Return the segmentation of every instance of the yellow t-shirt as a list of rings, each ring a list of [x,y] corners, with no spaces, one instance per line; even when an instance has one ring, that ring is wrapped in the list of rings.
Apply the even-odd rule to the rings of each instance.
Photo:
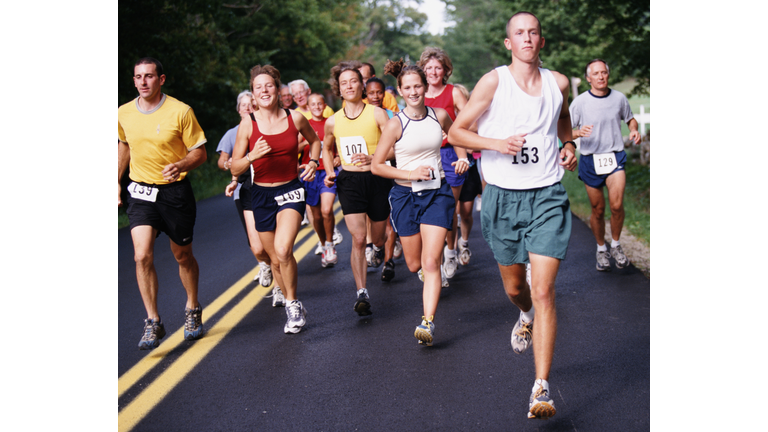
[[[396,113],[400,111],[396,98],[388,92],[386,92],[382,101],[382,108],[388,109],[394,113]],[[364,103],[369,104],[368,98],[362,100]],[[343,101],[342,107],[346,106],[346,101]]]
[[[358,153],[364,153],[363,148],[364,146],[368,155],[373,155],[376,149],[381,132],[374,116],[375,107],[366,103],[362,112],[357,118],[353,119],[346,118],[343,108],[334,114],[334,137],[341,160],[342,165],[353,165],[349,161],[352,155]]]
[[[160,105],[151,112],[143,112],[138,107],[138,98],[118,108],[118,139],[130,146],[130,177],[133,181],[151,184],[167,184],[161,173],[165,166],[183,159],[190,151],[207,143],[205,135],[197,120],[191,107],[176,99],[164,94]],[[187,173],[183,171],[178,180],[184,179]]]
[[[334,110],[327,105],[326,106],[322,114],[324,118],[328,118],[334,114]],[[312,115],[310,111],[305,112],[301,110],[297,107],[295,110],[300,113],[304,115],[308,120],[312,120]]]

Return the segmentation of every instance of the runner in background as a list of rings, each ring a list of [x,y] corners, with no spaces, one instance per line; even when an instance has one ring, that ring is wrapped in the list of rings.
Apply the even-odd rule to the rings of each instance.
[[[238,215],[244,228],[249,246],[259,265],[259,270],[254,279],[259,281],[262,286],[267,287],[272,283],[273,277],[270,259],[260,242],[253,217],[250,193],[251,181],[250,170],[238,177],[233,177],[230,183],[236,183],[236,189],[226,196],[233,196]],[[217,150],[219,157],[217,164],[219,168],[225,171],[230,170],[232,160],[231,156],[233,152],[236,136],[239,124],[226,132],[220,141]],[[240,93],[237,98],[237,109],[242,119],[248,117],[253,110],[252,105],[253,100],[251,92],[247,90]]]

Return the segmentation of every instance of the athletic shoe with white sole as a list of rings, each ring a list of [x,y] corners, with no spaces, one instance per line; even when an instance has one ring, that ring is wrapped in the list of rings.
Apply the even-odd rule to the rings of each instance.
[[[427,346],[432,346],[433,342],[434,330],[435,326],[433,322],[434,316],[433,316],[428,320],[423,315],[421,324],[415,328],[414,336],[419,340],[419,344],[423,344]]]
[[[385,251],[383,247],[379,249],[374,245],[371,252],[370,257],[367,263],[369,267],[377,268],[381,265],[384,260]]]
[[[615,259],[616,267],[620,269],[627,267],[630,263],[629,259],[623,252],[621,245],[617,245],[616,247],[612,247],[610,252],[611,256]]]
[[[395,239],[395,244],[393,253],[393,257],[396,259],[400,258],[402,255],[402,244],[399,238],[399,237]]]
[[[287,317],[287,320],[283,331],[287,334],[294,334],[300,332],[306,323],[306,310],[302,303],[296,299],[287,304],[285,308]]]
[[[261,286],[268,287],[272,283],[273,277],[271,269],[271,266],[263,262],[259,262],[260,269],[254,280],[258,280]]]
[[[340,232],[337,227],[334,227],[334,231],[332,239],[334,245],[336,245],[342,242],[343,240],[343,236]]]
[[[338,259],[334,245],[330,242],[326,242],[326,246],[324,251],[322,255],[321,262],[322,267],[326,268],[329,267],[333,267],[338,261]]]
[[[317,247],[316,248],[314,252],[315,255],[320,255],[323,253],[324,249],[322,242],[318,241]]]
[[[533,321],[527,323],[522,320],[522,312],[512,331],[511,338],[511,344],[514,352],[518,354],[525,352],[530,345],[532,338]]]
[[[359,292],[356,302],[354,306],[354,310],[358,313],[359,316],[367,316],[372,314],[369,299],[367,292]]]
[[[275,285],[272,290],[272,306],[275,307],[284,307],[285,305],[285,298],[281,289],[279,286]]]
[[[458,266],[456,255],[456,250],[450,251],[445,245],[444,250],[444,265],[443,265],[446,278],[449,279],[453,278],[455,276]],[[450,252],[454,255],[449,256]]]
[[[554,402],[549,395],[549,389],[544,387],[544,383],[542,379],[537,379],[533,390],[529,400],[529,406],[528,419],[547,419],[555,415],[556,411]]]
[[[596,264],[596,270],[601,271],[607,272],[611,271],[611,268],[609,259],[610,255],[608,251],[597,251],[596,256],[597,263]]]
[[[462,246],[461,241],[459,241],[458,244],[459,255],[458,256],[458,261],[460,265],[468,265],[470,261],[471,253],[470,249],[468,247],[468,243],[466,247]]]

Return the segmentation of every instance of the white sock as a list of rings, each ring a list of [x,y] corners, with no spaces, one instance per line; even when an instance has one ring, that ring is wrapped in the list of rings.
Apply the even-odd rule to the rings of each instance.
[[[521,309],[521,316],[523,321],[527,323],[529,323],[533,321],[535,313],[535,310],[533,306],[532,306],[530,310],[527,312],[523,312]]]
[[[613,240],[612,238],[611,248],[617,248],[615,247],[620,246],[620,242],[617,240]]]
[[[368,297],[368,293],[366,288],[362,288],[358,290],[357,293],[358,297],[361,293],[365,294],[366,297]]]
[[[463,238],[459,238],[459,244],[464,248],[466,248],[468,245],[468,240],[464,240]]]
[[[331,241],[326,241],[325,244],[325,248],[328,249],[333,248],[333,242]]]
[[[454,250],[448,249],[448,248],[447,244],[444,248],[444,256],[447,258],[451,258],[456,256],[456,251]]]
[[[598,245],[598,249],[597,247],[598,252],[606,252],[607,250],[607,246],[605,243],[602,245]]]
[[[541,387],[548,392],[549,392],[549,386],[548,381],[540,378],[538,380],[537,378],[532,389],[532,393],[536,391],[538,387]]]

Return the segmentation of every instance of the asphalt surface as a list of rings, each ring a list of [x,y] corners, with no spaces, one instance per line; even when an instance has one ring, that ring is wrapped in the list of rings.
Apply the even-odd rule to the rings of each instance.
[[[478,212],[470,239],[472,258],[443,289],[437,311],[434,347],[419,346],[412,332],[421,319],[421,283],[400,258],[396,263],[396,276],[390,283],[380,281],[380,269],[368,269],[368,283],[373,315],[361,318],[353,311],[355,288],[349,264],[350,237],[343,222],[338,225],[345,238],[337,248],[340,264],[324,270],[313,251],[317,241],[312,232],[300,231],[296,258],[309,251],[299,263],[299,298],[308,310],[306,327],[297,335],[284,334],[285,310],[271,307],[271,299],[258,300],[267,291],[252,281],[255,264],[231,199],[221,195],[199,202],[193,249],[200,267],[200,298],[207,335],[196,342],[182,341],[177,332],[182,326],[185,296],[165,234],[157,238],[155,260],[159,281],[159,308],[168,335],[154,352],[138,350],[145,313],[136,283],[132,244],[128,229],[119,230],[118,397],[119,430],[156,431],[196,430],[209,431],[293,430],[312,431],[407,431],[444,430],[641,431],[650,429],[650,282],[634,266],[604,274],[595,270],[595,245],[590,229],[575,216],[567,258],[562,262],[556,284],[558,335],[549,383],[558,414],[546,421],[526,419],[528,401],[535,376],[532,350],[517,356],[510,347],[510,333],[520,311],[504,295],[497,266],[481,234]]]

